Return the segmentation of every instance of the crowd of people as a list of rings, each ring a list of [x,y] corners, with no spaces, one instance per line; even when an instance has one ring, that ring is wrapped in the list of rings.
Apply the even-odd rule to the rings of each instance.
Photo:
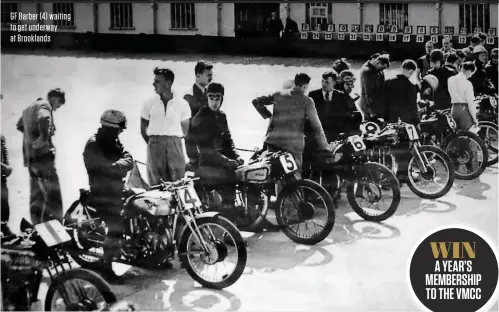
[[[419,129],[418,100],[432,100],[439,109],[450,108],[459,128],[466,130],[478,123],[473,102],[475,93],[496,94],[498,73],[498,49],[492,49],[488,62],[488,52],[483,45],[484,38],[477,35],[472,38],[470,46],[462,50],[453,50],[450,40],[444,39],[441,48],[436,48],[433,42],[426,42],[426,54],[417,60],[404,60],[399,75],[385,80],[384,72],[390,65],[390,57],[386,54],[375,54],[362,67],[357,78],[345,59],[339,59],[322,76],[322,88],[308,92],[311,77],[304,73],[297,74],[294,79],[285,83],[282,89],[272,94],[258,97],[251,102],[261,116],[270,120],[264,142],[264,147],[270,151],[285,150],[293,155],[300,170],[315,152],[332,152],[337,134],[355,131],[362,120],[379,119],[391,122],[401,121],[413,124]],[[168,68],[155,68],[153,74],[153,85],[156,95],[144,103],[140,112],[141,134],[147,146],[147,174],[151,185],[166,181],[174,181],[184,176],[186,169],[193,170],[207,183],[219,185],[224,189],[224,205],[233,206],[235,170],[243,161],[236,150],[225,115],[221,109],[226,91],[221,83],[213,82],[213,64],[199,60],[194,69],[195,82],[187,94],[179,94],[172,90],[176,75]],[[109,229],[105,244],[105,260],[110,264],[114,256],[119,253],[121,231],[120,218],[125,177],[133,167],[134,161],[119,140],[119,136],[127,127],[127,119],[122,111],[108,110],[101,115],[101,126],[88,141],[83,151],[83,159],[88,174],[93,207],[99,210]],[[51,138],[56,130],[52,114],[66,102],[64,90],[54,89],[48,92],[46,99],[39,98],[25,109],[16,127],[23,133],[23,148],[24,164],[28,169],[30,180],[30,212],[32,222],[36,224],[52,218],[62,220],[63,211],[59,181],[55,165],[55,148]],[[8,233],[9,206],[6,180],[11,171],[4,139],[2,135],[2,233]],[[356,79],[360,79],[360,95],[352,94]],[[272,113],[267,109],[268,105],[274,105]],[[410,81],[416,75],[417,84]]]

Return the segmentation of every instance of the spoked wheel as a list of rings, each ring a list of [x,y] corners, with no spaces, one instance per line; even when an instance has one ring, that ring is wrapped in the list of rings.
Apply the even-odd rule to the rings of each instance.
[[[408,185],[412,192],[422,198],[431,199],[439,198],[448,193],[454,183],[455,177],[454,167],[453,166],[452,161],[448,155],[440,149],[433,146],[422,146],[418,148],[424,163],[426,163],[426,173],[421,169],[413,156],[408,163]]]
[[[102,277],[91,271],[80,268],[74,268],[56,277],[48,289],[45,301],[45,311],[92,311],[101,310],[108,306],[117,302],[117,298],[111,290],[110,286]]]
[[[479,124],[480,130],[478,134],[481,139],[484,140],[488,150],[488,156],[487,166],[492,166],[498,162],[498,125],[492,122],[488,121],[480,121]]]
[[[194,234],[188,226],[180,239],[178,252],[180,261],[191,277],[203,286],[208,288],[221,289],[225,288],[233,284],[239,279],[243,272],[246,265],[247,257],[247,250],[243,239],[236,226],[224,217],[218,215],[213,217],[198,219],[196,222],[199,232]],[[206,244],[207,250],[203,249],[199,234],[201,234],[203,239]]]
[[[296,243],[311,245],[317,244],[326,238],[332,230],[335,222],[335,211],[333,200],[324,187],[313,181],[309,180],[293,180],[288,183],[280,193],[277,199],[275,211],[276,215],[276,221],[282,229],[283,233]]]
[[[347,188],[347,198],[352,208],[359,216],[368,221],[380,222],[385,220],[392,216],[396,211],[399,205],[401,197],[400,192],[400,185],[398,180],[391,170],[385,166],[378,163],[369,162],[364,165],[364,169],[361,175],[357,177],[357,181],[349,181]]]
[[[239,201],[243,206],[244,211],[242,211],[244,220],[244,224],[239,227],[242,230],[251,232],[258,228],[265,219],[268,211],[269,205],[269,195],[258,186],[256,185],[249,185],[241,190],[236,192],[236,196],[238,197]],[[245,206],[248,209],[244,209]]]
[[[452,160],[454,165],[456,179],[465,180],[471,180],[480,176],[487,166],[488,152],[485,142],[478,136],[472,132],[459,131],[459,132],[452,134],[446,138],[442,145],[442,149],[447,153]]]

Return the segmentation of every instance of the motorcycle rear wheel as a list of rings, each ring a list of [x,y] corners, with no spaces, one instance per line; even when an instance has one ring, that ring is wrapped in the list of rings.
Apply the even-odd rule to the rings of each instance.
[[[387,167],[381,164],[372,162],[369,162],[364,165],[365,170],[363,175],[357,178],[370,178],[367,173],[370,172],[386,181],[381,188],[385,187],[391,189],[392,193],[392,200],[388,209],[384,213],[375,215],[367,213],[359,204],[356,199],[356,190],[355,186],[359,186],[358,180],[354,181],[349,181],[347,185],[347,198],[352,208],[359,216],[368,221],[381,222],[391,217],[397,211],[401,199],[400,188],[400,184],[394,173]],[[378,183],[372,183],[376,185]]]
[[[408,177],[407,184],[411,191],[417,195],[422,198],[429,199],[434,199],[439,198],[445,195],[451,189],[455,179],[455,170],[452,161],[448,155],[443,151],[439,148],[433,146],[425,145],[418,148],[421,155],[428,153],[436,154],[444,163],[448,170],[449,177],[445,185],[441,189],[436,192],[427,193],[423,191],[418,188],[410,171],[412,164],[416,163],[414,156],[410,159],[407,168],[407,175]],[[430,170],[436,170],[432,165]]]
[[[110,286],[101,276],[89,270],[81,268],[74,268],[56,277],[49,287],[47,293],[45,300],[45,311],[52,311],[52,305],[56,292],[68,282],[72,282],[72,280],[78,280],[87,282],[93,286],[102,296],[105,302],[105,306],[101,307],[96,306],[97,304],[87,297],[86,289],[81,284],[76,286],[80,295],[81,295],[81,291],[85,291],[85,298],[78,297],[78,302],[71,302],[69,303],[73,309],[70,310],[85,311],[91,311],[101,309],[117,302],[117,299]],[[67,311],[67,303],[65,302]]]
[[[319,184],[311,180],[306,179],[289,181],[288,183],[280,193],[277,199],[275,208],[276,220],[285,235],[287,236],[293,241],[300,244],[310,245],[314,245],[325,239],[333,229],[335,221],[335,205],[329,193]],[[296,191],[303,188],[303,189],[307,189],[318,195],[320,200],[324,203],[327,213],[327,218],[325,223],[320,232],[316,233],[309,237],[302,236],[293,230],[295,224],[290,224],[288,221],[289,210],[284,207],[284,201],[289,197],[295,195]],[[315,215],[316,210],[309,201],[302,201],[296,215],[300,215],[300,221],[306,209],[311,212],[310,217]],[[299,228],[301,222],[299,222],[297,227]]]
[[[479,133],[479,137],[483,139],[486,144],[488,149],[489,155],[487,163],[487,166],[491,166],[498,163],[498,149],[497,142],[495,142],[495,146],[491,141],[490,137],[489,137],[491,133],[495,133],[496,139],[498,135],[498,126],[496,123],[488,121],[480,121],[479,124],[480,129]]]
[[[482,161],[479,165],[479,168],[475,171],[469,174],[463,174],[458,171],[459,167],[454,164],[455,172],[455,178],[459,180],[471,180],[476,178],[480,176],[487,167],[488,159],[488,152],[487,147],[484,141],[477,135],[471,132],[467,131],[459,131],[452,134],[445,138],[444,142],[442,144],[442,150],[449,155],[453,162],[457,160],[454,157],[451,148],[453,142],[457,142],[459,138],[463,139],[467,139],[472,141],[477,144],[480,149],[482,153]],[[466,151],[468,155],[473,153],[467,146]]]

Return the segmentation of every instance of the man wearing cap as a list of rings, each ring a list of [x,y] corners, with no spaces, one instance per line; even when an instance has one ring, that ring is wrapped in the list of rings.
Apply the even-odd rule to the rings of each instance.
[[[498,68],[499,64],[498,63],[498,58],[499,50],[498,48],[494,48],[491,52],[489,61],[485,67],[485,70],[488,78],[492,83],[493,84],[496,91],[497,92],[499,91],[498,84],[498,76],[499,78]]]
[[[24,166],[27,167],[30,177],[30,208],[31,220],[33,224],[45,222],[50,219],[57,219],[62,221],[63,214],[62,199],[58,175],[55,166],[55,148],[52,141],[52,137],[55,133],[55,129],[53,113],[65,103],[65,93],[59,88],[48,91],[47,100],[39,98],[25,109],[17,124],[17,129],[23,133],[23,150]]]
[[[480,94],[493,95],[497,92],[491,82],[488,78],[485,68],[488,56],[488,53],[484,46],[480,45],[475,47],[474,52],[476,58],[474,62],[476,69],[475,73],[469,78],[473,86],[476,95]]]
[[[435,49],[430,54],[430,64],[432,69],[427,73],[436,76],[439,82],[438,86],[434,95],[434,104],[436,109],[445,109],[450,108],[451,104],[450,96],[448,91],[447,84],[449,77],[455,75],[455,72],[444,66],[444,56],[441,50]]]
[[[359,105],[365,119],[382,118],[384,112],[383,87],[384,89],[385,77],[383,71],[390,66],[389,55],[383,54],[371,59],[363,65],[360,71],[360,77],[361,91]]]
[[[121,237],[123,232],[122,218],[120,215],[123,205],[122,199],[124,186],[124,179],[127,174],[133,167],[133,159],[130,153],[125,150],[118,137],[127,126],[127,121],[125,116],[121,111],[115,110],[107,110],[102,115],[100,120],[101,126],[96,133],[88,140],[84,149],[83,156],[85,166],[88,175],[91,194],[90,202],[90,206],[96,209],[99,216],[106,224],[108,230],[104,244],[104,261],[106,265],[103,269],[107,278],[112,280],[116,278],[111,265],[114,258],[119,256],[121,249]]]
[[[421,79],[425,76],[431,68],[430,65],[430,54],[431,52],[434,48],[434,42],[432,41],[427,41],[425,45],[425,48],[426,54],[421,57],[417,60],[417,63],[416,78]]]

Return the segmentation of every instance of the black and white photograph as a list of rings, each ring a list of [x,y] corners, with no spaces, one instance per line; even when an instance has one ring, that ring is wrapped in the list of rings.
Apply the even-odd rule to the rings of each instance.
[[[499,275],[498,132],[498,2],[489,0],[412,0],[272,1],[178,0],[1,0],[1,264],[0,311],[176,311],[216,312],[321,311],[361,312],[396,311],[470,312],[498,310]]]

